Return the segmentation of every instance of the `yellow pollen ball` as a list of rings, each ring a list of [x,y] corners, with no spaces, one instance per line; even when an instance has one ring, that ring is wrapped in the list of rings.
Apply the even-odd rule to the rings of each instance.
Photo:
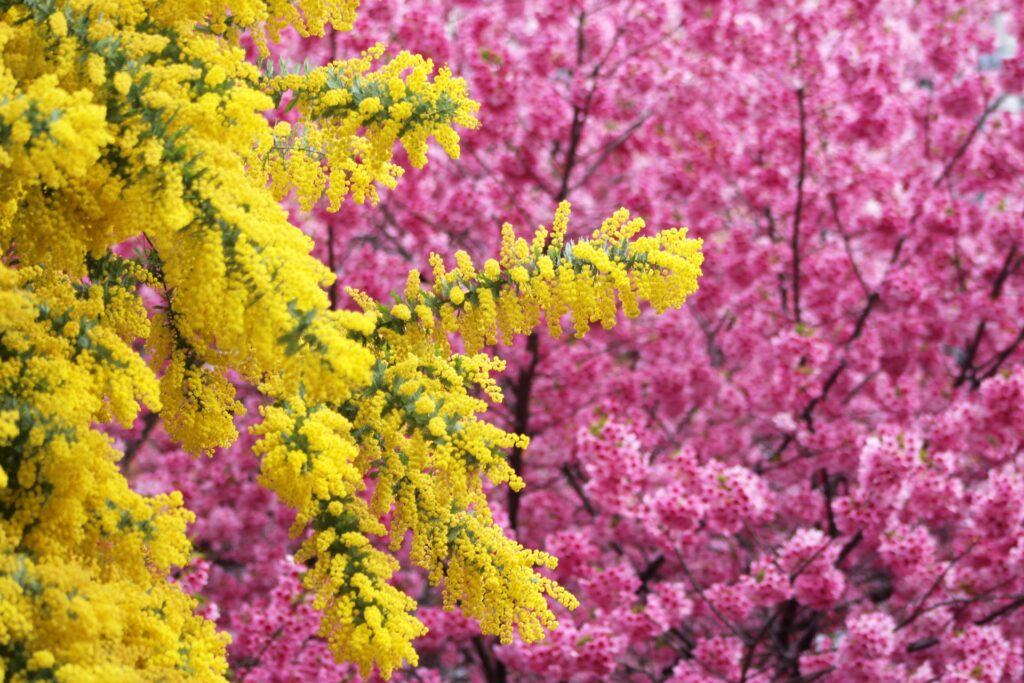
[[[225,81],[227,76],[225,70],[220,65],[215,65],[208,71],[204,80],[207,85],[213,88],[215,88],[220,85]]]
[[[55,661],[54,655],[49,650],[39,650],[34,653],[28,664],[28,668],[31,670],[46,669],[50,668],[54,665]]]
[[[365,99],[360,103],[359,112],[365,115],[372,115],[382,110],[383,108],[379,99],[375,97],[370,97]]]
[[[393,306],[391,310],[391,313],[394,318],[404,321],[409,321],[411,318],[411,311],[407,305],[399,303]]]
[[[431,434],[436,437],[441,437],[447,433],[447,428],[445,422],[441,417],[437,416],[430,419],[428,423],[428,429]]]
[[[60,37],[66,37],[68,28],[66,18],[62,11],[57,11],[49,16],[48,21],[51,29],[55,36]]]
[[[132,81],[130,75],[123,71],[116,74],[113,79],[114,86],[118,93],[124,95],[128,93],[131,87]]]

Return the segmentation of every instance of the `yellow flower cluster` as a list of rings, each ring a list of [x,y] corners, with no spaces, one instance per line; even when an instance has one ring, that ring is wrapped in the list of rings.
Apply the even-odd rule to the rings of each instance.
[[[367,675],[375,663],[386,677],[405,660],[415,662],[417,657],[410,640],[426,632],[421,623],[409,614],[416,602],[387,583],[398,563],[371,546],[366,533],[382,534],[384,529],[357,494],[364,488],[365,458],[361,458],[350,421],[325,403],[308,407],[298,398],[263,409],[264,421],[252,431],[262,437],[253,450],[261,457],[262,483],[299,512],[292,532],[299,533],[311,523],[315,532],[304,542],[296,560],[316,559],[315,567],[306,574],[305,583],[315,593],[315,606],[323,611],[321,632],[334,651],[359,664]]]
[[[0,266],[0,511],[0,637],[0,674],[7,680],[103,681],[121,678],[127,666],[146,676],[172,671],[192,672],[197,680],[215,680],[223,676],[225,637],[216,633],[212,624],[193,615],[194,601],[166,580],[171,566],[184,564],[190,552],[184,528],[191,519],[178,493],[148,498],[132,492],[119,471],[109,438],[91,426],[115,418],[130,425],[139,410],[139,399],[155,410],[160,408],[156,379],[129,343],[150,325],[130,283],[137,268],[112,258],[89,264],[90,284],[75,283],[51,268]]]
[[[478,104],[468,98],[465,83],[443,67],[431,81],[433,63],[418,55],[402,52],[378,70],[370,71],[383,54],[385,47],[379,43],[357,59],[333,63],[305,74],[281,75],[271,79],[268,87],[278,102],[286,94],[291,97],[289,107],[297,107],[305,120],[317,122],[294,126],[282,122],[276,126],[273,146],[260,151],[276,197],[282,198],[294,187],[301,207],[307,211],[324,196],[334,212],[349,193],[360,205],[367,199],[376,204],[379,198],[374,182],[393,190],[403,169],[391,161],[396,141],[404,147],[414,168],[425,166],[428,139],[433,137],[451,158],[459,158],[459,137],[452,125],[475,128]]]
[[[337,531],[375,533],[379,517],[390,512],[390,548],[396,551],[411,533],[411,561],[427,570],[431,582],[444,584],[444,606],[459,609],[480,622],[482,631],[509,643],[516,631],[524,641],[536,640],[557,624],[546,597],[572,609],[576,599],[534,569],[555,566],[554,557],[527,549],[507,537],[490,516],[481,478],[519,490],[524,483],[505,461],[506,448],[527,446],[527,438],[508,433],[479,418],[488,404],[474,395],[478,390],[497,403],[503,396],[490,373],[504,369],[504,362],[478,351],[485,346],[533,331],[545,315],[552,334],[560,334],[560,315],[571,314],[578,337],[596,321],[610,327],[615,321],[617,296],[630,316],[638,313],[638,302],[648,301],[658,310],[681,305],[696,288],[702,262],[701,241],[686,238],[684,230],[670,230],[653,237],[636,237],[644,224],[620,210],[586,241],[565,243],[570,206],[560,205],[551,233],[541,226],[530,245],[507,228],[500,261],[488,260],[479,272],[467,254],[456,253],[456,269],[446,271],[439,257],[433,257],[434,281],[431,291],[424,290],[418,272],[412,271],[401,299],[388,307],[358,292],[350,291],[366,312],[377,316],[375,332],[366,339],[377,356],[370,386],[335,409],[350,422],[347,430],[353,440],[346,462],[355,463],[361,477],[371,473],[375,486],[367,510],[356,496],[362,485],[340,490],[306,509],[322,512],[314,527],[340,525]],[[323,573],[347,547],[316,543],[317,572]],[[468,354],[453,354],[448,341],[450,333],[461,335]],[[331,516],[329,506],[337,502],[343,517]],[[402,631],[392,633],[390,643],[401,637]],[[381,609],[390,624],[392,612]]]
[[[6,680],[224,680],[226,637],[193,613],[194,602],[168,580],[170,570],[188,561],[187,513],[178,494],[146,498],[131,491],[116,465],[119,454],[95,424],[135,421],[142,403],[160,414],[167,432],[191,452],[210,453],[235,441],[236,383],[248,383],[266,396],[254,451],[261,457],[262,483],[298,512],[294,534],[311,528],[298,557],[312,566],[304,579],[322,613],[321,632],[336,656],[387,676],[404,661],[416,662],[412,641],[425,630],[412,613],[416,603],[388,582],[398,566],[392,555],[411,535],[411,560],[444,588],[444,604],[478,619],[485,633],[535,640],[557,624],[547,598],[573,608],[575,598],[536,571],[556,561],[508,539],[490,517],[483,480],[517,489],[524,484],[505,460],[505,450],[527,442],[483,420],[488,402],[502,399],[493,375],[505,365],[482,349],[542,324],[560,335],[562,315],[571,315],[577,336],[595,322],[614,325],[619,301],[628,316],[645,300],[658,310],[682,304],[700,276],[700,244],[678,230],[637,238],[642,222],[617,212],[588,241],[566,242],[568,205],[529,244],[507,228],[501,256],[477,269],[464,253],[450,272],[436,256],[431,290],[412,272],[403,297],[387,306],[356,294],[363,311],[331,311],[324,289],[334,276],[310,255],[312,241],[290,223],[278,200],[294,188],[301,203],[376,200],[376,185],[394,187],[393,147],[401,143],[415,166],[424,164],[429,137],[453,157],[459,152],[455,127],[477,125],[463,81],[407,52],[376,68],[383,48],[300,75],[272,75],[247,62],[237,40],[246,31],[262,46],[289,22],[305,35],[350,27],[357,2],[304,0],[0,0],[0,485],[0,675]],[[263,114],[289,97],[299,121],[273,127]],[[114,255],[128,238],[143,248],[132,260]],[[452,354],[450,333],[461,334],[467,353]]]
[[[586,240],[565,243],[570,207],[565,201],[558,208],[551,231],[541,225],[531,242],[516,236],[511,226],[504,225],[500,260],[488,260],[479,273],[465,252],[456,253],[456,269],[447,271],[440,256],[432,253],[433,285],[431,292],[419,292],[419,274],[414,272],[404,300],[389,310],[379,324],[403,330],[410,325],[430,334],[437,343],[445,346],[447,333],[459,333],[470,353],[500,341],[507,344],[517,335],[528,334],[544,321],[552,337],[562,335],[562,316],[570,315],[576,337],[583,336],[594,322],[610,329],[615,323],[619,304],[628,318],[638,316],[640,302],[648,302],[658,313],[680,305],[696,290],[703,260],[701,240],[688,238],[685,229],[664,230],[653,236],[636,236],[645,226],[642,219],[630,217],[626,209],[620,209]]]

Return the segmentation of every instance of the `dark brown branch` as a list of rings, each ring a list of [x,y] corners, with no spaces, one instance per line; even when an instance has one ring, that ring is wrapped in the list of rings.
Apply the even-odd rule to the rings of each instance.
[[[335,231],[333,221],[328,220],[327,227],[327,245],[328,267],[335,276],[336,280],[330,284],[328,292],[331,309],[337,309],[338,305],[338,284],[336,268],[337,268],[335,249]]]
[[[974,389],[981,385],[976,373],[982,368],[975,367],[974,362],[986,329],[987,321],[982,319],[976,327],[974,335],[965,348],[964,356],[959,360],[960,370],[954,382],[954,388],[963,385],[969,378]],[[990,298],[994,301],[1000,298],[1005,284],[1008,279],[1019,267],[1024,259],[1016,260],[1018,244],[1014,243],[1008,252],[990,290]],[[1005,357],[998,361],[1000,366]]]
[[[339,284],[336,270],[337,268],[337,258],[335,252],[335,229],[333,221],[330,217],[327,222],[327,247],[328,267],[335,276],[335,280],[329,287],[328,292],[331,309],[337,309],[338,305],[338,290]],[[331,48],[330,59],[331,63],[337,59],[337,30],[332,27],[330,34],[330,42]]]
[[[914,641],[907,645],[906,651],[909,653],[919,652],[939,644],[939,639],[934,637],[926,637],[918,640]]]
[[[805,92],[802,86],[796,90],[799,112],[800,134],[800,157],[797,184],[797,193],[793,221],[791,242],[792,260],[793,302],[794,315],[797,323],[801,323],[800,296],[800,263],[799,238],[804,202],[804,184],[806,176],[807,158],[807,135],[805,101]]]
[[[691,313],[705,337],[706,347],[706,352],[709,358],[712,367],[720,367],[726,360],[724,353],[716,340],[718,335],[722,330],[724,325],[730,317],[728,312],[721,317],[712,329],[710,325],[699,313],[694,306],[690,308]]]
[[[539,359],[539,335],[534,331],[527,339],[527,348],[531,358],[527,366],[521,369],[513,388],[516,399],[513,432],[528,435],[532,387]],[[560,188],[554,198],[557,203],[567,198],[573,169],[576,163],[582,133],[596,87],[596,83],[590,88],[583,107],[573,106],[573,118],[570,128],[569,145],[560,183]],[[508,513],[510,529],[517,530],[521,493],[510,489],[508,497]],[[585,33],[586,13],[582,12],[579,16],[577,28],[577,68],[581,67],[585,50]],[[517,445],[510,453],[509,464],[517,474],[521,474],[523,449]],[[599,65],[594,72],[599,71]]]
[[[812,398],[805,407],[801,414],[801,418],[812,432],[814,431],[813,418],[813,413],[816,408],[828,395],[847,366],[847,361],[844,357],[839,363],[826,380],[820,394]],[[846,348],[861,335],[867,320],[880,298],[877,292],[872,292],[868,297],[867,303],[860,313],[853,332],[842,344]],[[793,434],[787,434],[773,453],[771,459],[779,457],[794,440]]]
[[[707,606],[719,621],[731,632],[745,644],[752,644],[752,638],[746,633],[740,630],[726,618],[716,606],[707,597],[704,591],[692,573],[679,551],[675,549],[676,556],[684,573],[689,581],[694,591]]]
[[[1001,95],[988,106],[978,118],[971,130],[964,140],[944,167],[942,171],[933,184],[936,188],[947,177],[958,162],[964,155],[970,145],[982,128],[990,115],[999,108],[1006,99],[1006,94]]]
[[[794,599],[789,599],[779,605],[778,610],[780,617],[778,627],[773,634],[773,641],[780,660],[779,667],[776,673],[781,676],[788,669],[795,677],[798,671],[796,663],[789,654],[791,650],[791,638],[795,627],[798,604]]]
[[[830,537],[827,541],[820,546],[797,566],[797,567],[788,577],[791,584],[796,581],[808,567],[824,553],[828,548],[832,546],[834,539]]]
[[[978,323],[972,339],[967,345],[963,356],[960,360],[960,371],[954,382],[954,387],[960,387],[967,379],[971,378],[973,384],[973,376],[975,371],[974,362],[980,343],[983,337],[987,322],[983,320]]]
[[[914,622],[925,610],[924,606],[928,599],[941,584],[947,574],[957,563],[971,552],[977,543],[975,540],[960,554],[951,559],[945,568],[933,582],[930,587],[920,599],[915,607],[907,617],[897,624],[894,630],[898,631]]]
[[[282,626],[276,629],[269,637],[263,645],[258,653],[253,657],[244,659],[235,665],[236,671],[240,669],[243,671],[237,678],[238,682],[241,683],[260,665],[262,658],[273,643],[281,636],[284,631],[284,627]]]
[[[682,29],[685,24],[685,20],[681,20],[670,29],[648,42],[640,45],[624,54],[619,60],[611,65],[605,72],[608,77],[615,73],[625,64],[631,59],[659,45]],[[598,66],[603,68],[607,59],[610,55],[610,51]],[[597,76],[597,70],[595,70],[594,76]]]
[[[384,225],[378,225],[378,230],[388,241],[402,257],[405,261],[413,261],[413,254],[401,244],[397,237],[391,234]],[[380,211],[385,220],[385,223],[394,227],[401,235],[402,231],[402,226],[396,217],[391,211],[386,202],[381,202],[379,206]]]
[[[495,656],[491,655],[485,646],[483,637],[477,635],[472,640],[473,647],[480,661],[487,683],[505,683],[507,680],[507,670],[503,662]]]
[[[574,105],[568,145],[559,188],[555,196],[555,201],[559,202],[564,200],[568,197],[572,172],[577,160],[583,130],[596,89],[597,80],[595,79],[587,94],[583,105]],[[577,27],[577,69],[581,67],[585,48],[585,38],[584,29],[586,21],[586,13],[582,12],[579,16]],[[598,66],[595,71],[600,71]]]
[[[820,483],[825,504],[826,517],[827,523],[827,533],[833,538],[838,537],[840,533],[836,524],[833,506],[834,491],[831,478],[827,469],[824,467],[812,474],[812,489],[815,485],[815,479],[820,479]]]
[[[985,625],[1003,616],[1024,606],[1024,595],[1021,595],[1011,602],[992,612],[975,622],[979,626]]]
[[[752,664],[755,651],[757,647],[767,634],[782,610],[777,607],[773,612],[771,617],[765,623],[753,640],[746,648],[742,663],[740,683],[745,683]]]
[[[838,567],[846,558],[863,540],[863,531],[857,531],[841,549],[834,563],[834,566]]]
[[[1018,249],[1016,243],[1014,243],[1008,253],[994,281],[990,296],[991,300],[996,300],[1001,296],[1003,287],[1007,279],[1011,275],[1020,267],[1022,260],[1015,261]]]
[[[571,468],[567,465],[563,465],[560,470],[572,489],[576,493],[588,514],[592,517],[596,516],[597,512],[589,498],[586,494]]]
[[[661,567],[665,564],[666,559],[663,555],[659,554],[652,560],[648,564],[638,575],[641,585],[637,588],[636,592],[641,595],[646,594],[649,590],[648,585],[656,576]]]
[[[839,212],[838,201],[836,194],[834,192],[829,194],[829,202],[834,220],[838,231],[842,239],[846,253],[852,269],[864,293],[869,295],[869,300],[872,294],[853,255],[849,237],[846,233],[845,228],[841,220]]]
[[[148,440],[153,430],[159,422],[159,414],[151,412],[143,416],[143,428],[138,436],[125,444],[120,462],[122,469],[126,471],[135,456],[141,448]]]
[[[527,365],[521,369],[514,387],[515,399],[515,407],[513,433],[529,435],[530,407],[532,388],[539,360],[539,335],[535,332],[527,337],[527,349],[530,355],[530,359]],[[521,493],[510,488],[508,494],[508,516],[510,528],[515,531],[518,526],[518,514],[520,505]],[[509,464],[518,475],[522,470],[523,448],[517,445],[511,450]]]
[[[631,125],[614,139],[604,146],[597,158],[587,169],[579,180],[571,187],[569,191],[573,191],[585,185],[588,181],[600,168],[612,153],[621,146],[645,123],[650,119],[651,114],[646,114]]]
[[[566,160],[559,189],[555,197],[556,203],[566,199],[569,193],[569,183],[572,169],[576,162],[580,140],[582,136],[582,132],[586,117],[585,111],[578,106],[574,106],[573,111],[573,118],[570,131],[569,147],[566,154]]]
[[[879,371],[875,370],[865,375],[863,379],[855,386],[850,391],[841,401],[842,405],[847,405],[854,398],[878,375]]]
[[[826,380],[822,388],[821,393],[811,399],[805,407],[801,415],[802,420],[807,424],[810,431],[815,432],[813,421],[813,412],[819,403],[827,398],[828,395],[840,376],[847,367],[847,362],[844,357],[839,363]]]
[[[1024,341],[1024,327],[1022,327],[1012,342],[1005,348],[983,364],[978,369],[979,372],[984,371],[980,376],[973,381],[975,388],[980,385],[983,380],[993,377],[999,370],[1002,365],[1020,346]]]
[[[770,208],[766,207],[763,211],[767,221],[768,233],[769,238],[773,243],[780,241],[783,239],[779,236],[775,220]]]
[[[877,291],[869,293],[866,305],[862,310],[856,322],[854,330],[851,334],[842,344],[847,347],[850,343],[859,338],[863,331],[865,323],[876,305],[881,298]]]

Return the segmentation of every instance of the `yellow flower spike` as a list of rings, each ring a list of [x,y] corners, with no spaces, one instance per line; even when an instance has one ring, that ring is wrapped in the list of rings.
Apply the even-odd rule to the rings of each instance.
[[[443,330],[461,333],[468,350],[472,352],[499,339],[508,344],[513,336],[531,332],[544,316],[551,336],[561,336],[560,316],[571,312],[575,336],[584,336],[594,322],[610,328],[616,321],[616,296],[628,318],[639,314],[641,301],[649,302],[657,312],[681,305],[696,288],[702,260],[700,240],[687,239],[685,230],[667,230],[655,238],[635,237],[645,224],[622,208],[605,221],[592,239],[555,249],[566,233],[570,207],[563,202],[557,210],[547,254],[530,251],[509,225],[503,226],[501,262],[491,259],[485,262],[482,275],[476,272],[466,255],[456,257],[456,269],[448,273],[438,257],[431,260],[435,279],[434,292],[443,294],[436,283],[453,281],[446,297],[456,309],[443,302],[439,309]],[[545,235],[543,225],[536,234]]]
[[[533,239],[531,243],[531,251],[534,257],[540,256],[544,251],[547,245],[547,239],[549,234],[547,229],[544,225],[540,225],[536,231]]]
[[[615,237],[616,240],[628,240],[632,238],[646,227],[646,222],[641,218],[637,217],[624,223]]]
[[[530,249],[526,239],[519,237],[515,239],[514,252],[514,259],[518,262],[526,261],[530,256]]]
[[[89,54],[86,58],[86,72],[90,81],[95,85],[102,85],[106,79],[106,62],[102,57],[96,54]],[[67,25],[65,20],[63,27],[64,33],[66,34]]]
[[[434,326],[434,313],[430,308],[421,304],[416,306],[415,311],[419,323],[426,329],[432,329]]]
[[[61,38],[66,37],[68,29],[66,18],[63,12],[59,10],[51,14],[48,19],[49,26],[54,36]]]
[[[516,236],[512,225],[508,223],[504,223],[501,228],[500,264],[504,267],[510,267],[513,263],[515,259],[515,252]]]
[[[550,247],[557,252],[561,251],[563,246],[567,230],[571,209],[569,202],[563,200],[557,207],[551,230]]]
[[[395,304],[391,310],[391,315],[397,319],[404,321],[408,321],[412,318],[412,314],[408,306],[404,304]]]
[[[435,408],[435,402],[429,397],[424,395],[416,401],[414,408],[415,412],[421,414],[432,414]]]
[[[446,273],[442,257],[435,253],[431,252],[429,256],[428,261],[431,267],[434,284],[432,289],[436,293],[440,293],[442,285],[445,281]]]
[[[132,82],[130,75],[127,73],[122,71],[114,75],[113,84],[118,93],[125,95],[129,92]]]
[[[418,302],[421,295],[421,289],[420,274],[418,270],[413,269],[409,272],[405,290],[405,297],[407,302],[411,304]]]
[[[428,429],[431,435],[435,437],[443,437],[447,432],[447,428],[443,419],[439,417],[432,417],[428,424]]]
[[[455,252],[455,258],[459,275],[466,280],[470,280],[478,277],[470,256],[464,250],[459,250]]]
[[[545,280],[550,280],[554,278],[554,266],[551,258],[546,255],[542,255],[537,258],[537,266],[540,277]]]
[[[485,260],[484,269],[484,273],[487,278],[494,280],[500,276],[501,272],[501,266],[496,260],[492,259]]]

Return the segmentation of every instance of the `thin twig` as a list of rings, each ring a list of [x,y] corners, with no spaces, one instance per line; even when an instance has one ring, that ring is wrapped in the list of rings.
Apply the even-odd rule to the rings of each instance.
[[[829,193],[829,202],[835,223],[842,239],[846,253],[852,269],[864,293],[870,296],[871,292],[853,255],[849,237],[846,233],[845,229],[840,217],[837,197],[835,193]]]
[[[674,552],[684,573],[688,579],[693,589],[701,599],[709,608],[716,617],[724,626],[744,643],[749,645],[752,641],[751,637],[740,630],[727,619],[713,603],[709,600],[691,572],[687,564],[678,549],[674,548]]]
[[[920,599],[910,615],[897,624],[894,630],[898,631],[912,623],[924,612],[924,605],[927,600],[935,591],[948,573],[958,562],[969,554],[977,544],[977,540],[973,542],[960,554],[950,560],[945,568],[933,582],[929,589]]]
[[[794,315],[797,323],[801,323],[800,296],[800,264],[799,239],[804,201],[804,185],[807,167],[807,136],[805,102],[805,90],[801,87],[796,90],[799,112],[800,134],[800,157],[797,184],[797,193],[794,214],[791,240],[792,262],[793,296]]]
[[[651,118],[651,114],[647,113],[603,147],[597,158],[587,169],[579,180],[571,187],[569,191],[574,191],[586,185],[589,180],[600,168],[608,158],[616,149],[622,145],[645,123]]]
[[[513,429],[514,433],[528,435],[529,431],[530,406],[532,389],[540,357],[539,336],[535,331],[527,337],[527,349],[530,355],[530,359],[527,365],[520,369],[519,375],[514,386],[515,400],[514,424]],[[508,515],[509,525],[512,530],[516,530],[518,525],[518,515],[522,493],[509,487],[508,498]],[[523,464],[522,459],[524,450],[519,444],[511,449],[509,464],[517,475],[521,473]]]
[[[984,125],[989,116],[1000,107],[1008,95],[1002,94],[986,107],[982,114],[980,115],[969,133],[944,167],[941,173],[934,181],[933,186],[938,187],[941,182],[949,175],[953,168],[964,155],[970,145]]]

